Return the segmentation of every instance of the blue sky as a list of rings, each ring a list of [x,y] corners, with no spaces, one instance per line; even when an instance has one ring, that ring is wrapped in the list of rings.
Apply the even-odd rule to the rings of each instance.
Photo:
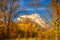
[[[21,8],[20,8],[22,11],[20,15],[29,14],[31,14],[36,12],[41,16],[39,17],[44,18],[49,21],[51,20],[50,14],[49,16],[48,12],[49,11],[49,12],[53,13],[54,12],[49,10],[52,10],[51,8],[47,7],[52,1],[53,0],[39,0],[38,3],[41,4],[37,9],[38,10],[35,10],[37,6],[30,6],[29,3],[32,2],[37,2],[34,0],[19,0],[19,4],[21,4]],[[42,6],[42,5],[46,5],[47,6]],[[48,10],[48,11],[47,11],[47,10]]]

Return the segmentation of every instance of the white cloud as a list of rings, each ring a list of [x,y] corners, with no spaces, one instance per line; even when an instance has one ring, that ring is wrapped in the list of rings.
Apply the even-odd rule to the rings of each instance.
[[[27,8],[25,9],[33,11],[35,9],[33,8]]]
[[[38,8],[38,10],[46,10],[46,8]]]

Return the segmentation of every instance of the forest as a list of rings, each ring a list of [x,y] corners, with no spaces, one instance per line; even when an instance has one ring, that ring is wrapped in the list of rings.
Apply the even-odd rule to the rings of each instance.
[[[44,6],[48,7],[52,9],[51,11],[47,10],[48,13],[51,18],[51,20],[50,18],[51,22],[47,21],[46,18],[47,20],[46,15],[45,16],[43,15],[45,19],[44,19],[43,23],[45,20],[47,25],[44,25],[47,27],[44,28],[40,25],[31,19],[27,17],[24,18],[22,17],[21,16],[22,20],[21,21],[15,20],[19,17],[20,17],[20,14],[23,14],[21,12],[27,13],[27,9],[24,7],[22,7],[22,4],[19,4],[18,0],[0,0],[0,40],[60,40],[60,0],[52,0],[50,4],[49,5],[45,5],[44,3],[44,5],[39,3],[40,0],[35,0],[31,2],[29,2],[27,3],[31,6],[36,6],[35,9],[34,14],[36,12],[37,13],[39,5],[40,6]],[[19,8],[23,8],[24,9],[19,9]],[[26,14],[24,15],[28,15],[30,14]],[[51,12],[52,10],[53,12],[54,13]],[[49,25],[49,27],[46,26]],[[34,16],[33,15],[33,17],[34,17]],[[49,18],[49,17],[48,16],[48,18]],[[20,19],[19,18],[19,20],[20,20]],[[40,21],[39,20],[39,22],[40,22]],[[42,25],[43,25],[43,24],[42,23]]]

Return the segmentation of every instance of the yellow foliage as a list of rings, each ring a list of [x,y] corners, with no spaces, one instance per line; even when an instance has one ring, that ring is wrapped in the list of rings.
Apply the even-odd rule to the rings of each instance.
[[[31,23],[26,24],[20,23],[22,24],[18,24],[19,28],[23,30],[25,30],[23,29],[27,30],[31,27]]]

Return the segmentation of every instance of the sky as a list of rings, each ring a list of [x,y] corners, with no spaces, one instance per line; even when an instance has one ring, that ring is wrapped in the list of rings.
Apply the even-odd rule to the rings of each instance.
[[[24,14],[32,14],[32,13],[35,13],[35,12],[39,14],[41,18],[45,18],[46,20],[51,21],[51,18],[49,14],[49,12],[51,13],[53,13],[52,9],[50,7],[46,7],[49,6],[52,1],[52,0],[39,0],[39,1],[35,1],[35,0],[20,0],[18,1],[20,5],[21,4],[21,8],[20,9],[21,9],[21,12],[20,15],[24,15]],[[37,6],[31,6],[31,5],[29,5],[30,2],[35,2],[35,3],[39,3],[41,5],[37,7]],[[37,8],[37,10],[35,10]],[[48,11],[49,11],[49,12]]]

